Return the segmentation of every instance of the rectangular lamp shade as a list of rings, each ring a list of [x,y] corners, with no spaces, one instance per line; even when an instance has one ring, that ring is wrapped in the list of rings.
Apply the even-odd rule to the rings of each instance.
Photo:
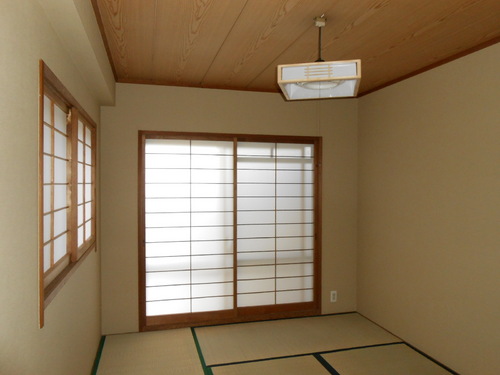
[[[278,83],[287,100],[297,100],[331,98],[352,97],[357,95],[359,85],[361,77],[361,60],[347,60],[343,61],[320,62],[284,65],[278,65]]]

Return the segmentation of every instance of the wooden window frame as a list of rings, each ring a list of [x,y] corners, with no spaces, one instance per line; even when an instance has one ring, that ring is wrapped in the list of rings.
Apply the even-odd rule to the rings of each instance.
[[[39,64],[39,141],[38,182],[39,205],[38,209],[39,223],[39,328],[43,327],[45,322],[44,315],[44,310],[62,288],[69,278],[92,250],[97,250],[96,243],[96,233],[97,191],[96,187],[97,163],[97,128],[96,124],[46,64],[40,59]],[[44,105],[45,95],[49,98],[53,104],[59,106],[67,115],[67,137],[68,163],[67,174],[68,178],[67,197],[67,224],[66,233],[68,238],[66,254],[48,270],[44,270],[44,169]],[[84,131],[88,127],[90,132],[91,154],[90,160],[91,178],[90,186],[91,198],[90,202],[91,231],[92,235],[87,239],[83,238],[83,243],[78,247],[78,171],[78,122],[83,123]]]
[[[183,327],[190,327],[214,324],[220,324],[318,315],[321,311],[321,274],[322,202],[322,137],[240,134],[207,133],[173,132],[163,131],[139,131],[138,136],[138,263],[139,296],[138,300],[139,314],[139,331],[150,331]],[[167,316],[146,316],[146,299],[145,222],[145,139],[165,139],[166,136],[170,139],[210,140],[219,141],[232,141],[241,142],[307,143],[314,144],[315,149],[314,154],[314,224],[314,280],[313,301],[282,305],[278,304],[273,305],[242,307],[235,307],[231,310],[178,314],[172,320]],[[233,208],[234,222],[234,229],[236,227],[237,206]],[[235,244],[234,253],[234,265],[236,265],[237,247]],[[236,266],[234,266],[234,285],[236,285]],[[236,166],[233,171],[236,175]]]

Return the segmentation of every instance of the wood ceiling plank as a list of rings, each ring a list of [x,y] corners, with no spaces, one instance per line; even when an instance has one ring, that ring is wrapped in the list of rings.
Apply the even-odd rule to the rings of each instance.
[[[235,22],[248,0],[170,0],[158,2],[157,22],[154,46],[153,69],[150,73],[150,78],[155,81],[166,82],[177,85],[192,85],[199,86],[203,78],[220,48],[230,32]]]
[[[323,29],[323,58],[327,60],[362,59],[362,76],[360,93],[371,90],[473,48],[500,36],[500,2],[496,0],[334,0],[110,0],[92,0],[97,6],[113,67],[118,81],[262,91],[279,91],[276,82],[276,65],[315,61],[318,55],[317,44],[318,33],[312,19],[324,13],[328,20],[327,27]]]
[[[154,23],[156,6],[156,0],[126,1],[128,0],[96,0],[109,49],[112,61],[118,80],[145,76],[151,72],[152,43],[154,32]]]
[[[305,32],[313,26],[313,18],[320,15],[332,5],[330,0],[283,0],[279,1],[259,0],[249,0],[246,6],[203,81],[203,86],[225,88],[230,87],[243,89],[264,69],[278,56]]]
[[[363,12],[356,12],[355,8],[339,7],[334,15],[337,19],[330,18],[324,33],[324,48],[323,57],[328,60],[338,60],[358,58],[362,59],[362,75],[360,93],[364,92],[400,76],[404,76],[484,42],[494,37],[495,24],[500,25],[499,12],[491,12],[499,3],[492,0],[469,0],[437,1],[428,0],[419,2],[382,0],[358,5]],[[250,85],[249,89],[259,90],[270,89],[267,85],[276,74],[274,67],[281,63],[289,63],[302,62],[311,60],[294,61],[291,47]],[[301,50],[307,49],[305,35],[297,44]],[[476,27],[472,33],[468,25],[479,20],[481,30]]]
[[[386,36],[379,41],[375,40],[371,46],[367,47],[363,45],[356,46],[363,61],[363,78],[361,83],[360,92],[365,92],[392,80],[396,77],[407,76],[413,72],[420,71],[426,67],[434,65],[440,61],[445,61],[452,56],[471,49],[475,46],[480,45],[500,34],[500,27],[496,33],[492,33],[496,25],[500,25],[500,13],[491,12],[493,1],[460,1],[456,0],[445,7],[437,2],[428,2],[423,10],[418,12],[419,16],[413,18],[406,28],[397,34],[387,31]],[[380,30],[378,35],[384,35]]]
[[[373,22],[380,17],[379,15],[390,0],[360,0],[353,2],[350,0],[340,0],[331,4],[325,11],[325,16],[327,19],[327,24],[322,33],[323,47],[322,57],[326,60],[340,59],[339,49],[336,44],[340,40],[346,36],[351,34],[354,28],[361,28],[365,24],[369,22]],[[257,76],[247,85],[247,89],[259,91],[280,91],[276,82],[277,78],[277,66],[281,64],[291,64],[309,62],[314,62],[318,56],[318,30],[314,25],[312,18],[308,21],[310,26],[308,30],[282,53],[278,56]],[[351,56],[344,57],[344,59],[356,59],[356,55],[352,54]]]

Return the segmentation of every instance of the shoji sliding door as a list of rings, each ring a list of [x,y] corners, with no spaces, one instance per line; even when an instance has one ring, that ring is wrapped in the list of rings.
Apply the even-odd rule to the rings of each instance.
[[[237,148],[237,226],[238,307],[244,307],[293,303],[312,302],[314,298],[314,154],[314,145],[306,144],[239,142]]]
[[[139,201],[139,261],[141,330],[154,329],[169,326],[261,319],[269,317],[313,314],[319,312],[320,278],[320,243],[319,174],[320,138],[312,138],[145,132],[140,132]]]

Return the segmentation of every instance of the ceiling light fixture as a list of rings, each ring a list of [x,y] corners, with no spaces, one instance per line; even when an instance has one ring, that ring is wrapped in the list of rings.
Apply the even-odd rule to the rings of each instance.
[[[361,77],[361,60],[333,61],[325,62],[322,58],[321,54],[322,50],[322,29],[326,24],[326,18],[323,16],[314,18],[315,25],[319,30],[318,60],[313,63],[309,63],[282,65],[278,65],[278,83],[287,100],[298,100],[349,97],[353,97],[357,95],[359,85]]]

